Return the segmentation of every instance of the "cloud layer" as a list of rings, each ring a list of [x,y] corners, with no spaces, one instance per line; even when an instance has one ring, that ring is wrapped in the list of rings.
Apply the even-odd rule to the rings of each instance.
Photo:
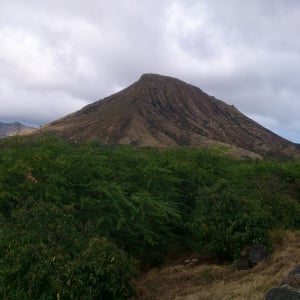
[[[116,0],[104,1],[91,0],[84,2],[77,0],[28,1],[11,0],[0,2],[0,121],[12,121],[16,120],[36,124],[42,124],[72,112],[89,103],[109,95],[137,80],[142,73],[158,73],[177,77],[196,85],[208,93],[238,107],[241,111],[272,130],[294,141],[300,142],[300,121],[298,121],[300,85],[298,83],[300,76],[300,42],[298,30],[300,23],[300,2],[295,0],[254,0],[250,1],[228,0],[150,0],[141,1],[135,0]]]

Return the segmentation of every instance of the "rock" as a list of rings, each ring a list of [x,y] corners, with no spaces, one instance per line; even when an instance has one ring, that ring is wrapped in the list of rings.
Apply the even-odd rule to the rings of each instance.
[[[194,266],[198,264],[199,264],[199,260],[195,258],[191,259],[187,259],[183,261],[183,264],[186,265],[190,266]]]
[[[289,274],[290,275],[300,275],[300,265],[297,266],[297,267],[292,270]]]
[[[265,298],[265,300],[300,300],[300,291],[294,290],[289,288],[285,286],[281,286],[283,287],[275,288],[271,289],[267,294]]]
[[[284,278],[281,284],[284,285],[288,285],[293,288],[300,289],[300,266],[298,266],[290,272],[287,277]]]
[[[267,294],[265,300],[300,300],[300,265],[299,265],[291,271],[283,280],[281,283],[281,287],[271,289]]]
[[[285,278],[284,279],[282,282],[283,285],[289,285],[291,287],[295,288],[300,289],[300,274],[296,275],[290,275]]]
[[[235,266],[237,270],[242,270],[249,269],[254,266],[261,261],[265,259],[268,255],[268,253],[266,247],[260,244],[255,245],[246,247],[242,253],[241,254],[242,258],[238,259],[235,263]]]
[[[250,246],[248,257],[249,262],[251,266],[254,266],[261,261],[265,259],[268,255],[267,248],[266,250],[265,246],[258,244],[259,245],[255,245],[251,247]]]

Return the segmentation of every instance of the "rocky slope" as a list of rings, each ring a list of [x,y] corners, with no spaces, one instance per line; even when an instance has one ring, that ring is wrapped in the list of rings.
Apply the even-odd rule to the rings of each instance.
[[[4,123],[0,122],[0,138],[16,135],[28,133],[34,130],[35,128],[28,126],[26,126],[18,122],[10,123]]]
[[[143,74],[139,80],[123,90],[104,99],[91,104],[72,114],[46,125],[40,132],[54,132],[62,136],[77,142],[89,140],[96,140],[106,144],[129,144],[139,146],[170,146],[181,145],[200,146],[214,144],[229,145],[262,155],[293,156],[299,153],[296,145],[282,138],[245,116],[233,106],[228,105],[222,101],[208,95],[197,87],[171,77],[153,74]]]

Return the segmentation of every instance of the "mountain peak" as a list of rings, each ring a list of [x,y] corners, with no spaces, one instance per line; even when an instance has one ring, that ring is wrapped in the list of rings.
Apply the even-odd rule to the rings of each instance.
[[[183,81],[179,79],[169,76],[162,75],[153,73],[145,73],[147,74],[143,74],[140,78],[135,84],[146,84],[151,87],[157,88],[161,87],[162,88],[173,88],[177,85],[179,85],[184,86],[182,85],[190,86],[190,85]]]
[[[186,84],[187,86],[187,83],[181,80],[174,77],[164,75],[153,73],[146,73],[142,75],[141,75],[139,79],[136,83],[153,82],[159,82],[165,84],[170,83],[168,84],[174,83],[172,84],[177,83]]]
[[[263,155],[291,156],[298,153],[296,145],[280,137],[258,124],[241,113],[233,106],[206,94],[199,88],[178,79],[158,74],[147,73],[142,75],[138,81],[121,91],[104,99],[91,104],[76,112],[61,119],[51,123],[41,129],[41,132],[54,132],[67,138],[77,142],[89,140],[96,140],[105,144],[130,144],[138,146],[157,146],[161,147],[181,145],[200,146],[215,144],[230,145]]]
[[[162,75],[153,73],[145,73],[140,76],[140,80],[147,80],[155,78],[162,77]]]
[[[159,74],[153,73],[146,73],[141,75],[139,80],[167,80],[167,79],[178,80],[178,79],[172,77]]]

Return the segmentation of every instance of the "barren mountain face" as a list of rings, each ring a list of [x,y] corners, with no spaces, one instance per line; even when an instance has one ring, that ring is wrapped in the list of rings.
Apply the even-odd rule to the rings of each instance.
[[[35,128],[23,125],[23,124],[17,122],[13,123],[4,123],[0,122],[0,138],[4,138],[5,137],[14,135],[25,134],[30,132],[34,130]]]
[[[261,155],[286,156],[295,156],[298,152],[297,145],[278,136],[242,114],[233,106],[228,105],[222,101],[208,95],[198,88],[175,78],[153,74],[143,74],[139,80],[127,88],[102,100],[97,101],[70,115],[49,124],[42,128],[40,132],[54,132],[76,142],[95,140],[105,144],[129,144],[137,146],[157,146],[161,147],[178,145],[201,146],[217,143],[226,144],[244,149]]]

